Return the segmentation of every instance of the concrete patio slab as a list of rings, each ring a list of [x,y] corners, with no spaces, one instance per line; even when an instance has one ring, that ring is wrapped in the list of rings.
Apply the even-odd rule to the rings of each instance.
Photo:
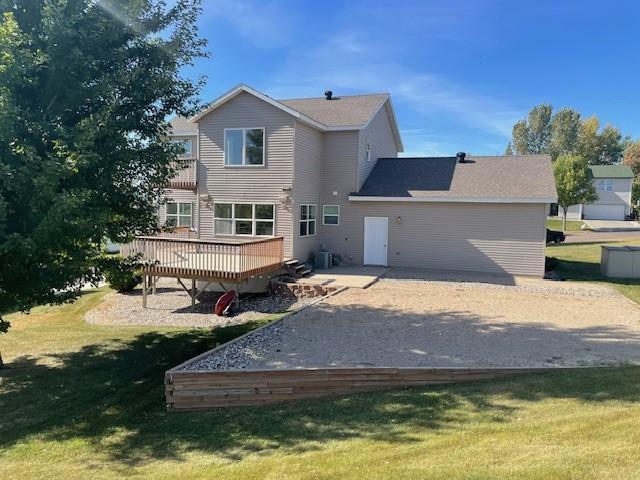
[[[625,221],[603,220],[582,220],[588,229],[598,232],[613,232],[636,231],[640,231],[640,222],[636,221]]]
[[[296,283],[303,284],[322,285],[329,286],[355,288],[363,289],[368,287],[374,283],[390,269],[386,267],[364,266],[339,266],[328,269],[320,269],[316,270],[308,277],[298,279]]]

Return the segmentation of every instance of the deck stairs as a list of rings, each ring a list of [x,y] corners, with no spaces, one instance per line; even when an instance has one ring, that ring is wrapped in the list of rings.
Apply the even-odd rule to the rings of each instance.
[[[289,259],[284,262],[285,268],[287,271],[287,273],[295,278],[300,278],[309,276],[312,272],[313,269],[307,264],[296,259]]]

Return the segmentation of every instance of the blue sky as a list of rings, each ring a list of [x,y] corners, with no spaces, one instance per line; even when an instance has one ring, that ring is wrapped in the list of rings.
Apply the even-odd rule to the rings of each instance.
[[[239,83],[245,83],[275,98],[320,96],[328,88],[336,95],[389,92],[392,96],[407,155],[450,155],[461,150],[477,154],[503,153],[514,121],[524,117],[532,106],[546,101],[557,107],[572,106],[586,116],[596,114],[603,124],[610,123],[637,139],[640,135],[640,2],[546,1],[347,1],[293,1],[203,0],[204,12],[199,21],[201,34],[208,39],[211,58],[200,61],[187,74],[206,74],[209,79],[201,97],[207,102]]]

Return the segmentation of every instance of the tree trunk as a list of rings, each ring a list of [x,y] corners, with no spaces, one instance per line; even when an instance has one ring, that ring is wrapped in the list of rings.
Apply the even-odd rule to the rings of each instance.
[[[567,216],[568,207],[562,207],[563,209],[563,232],[566,232],[566,228]]]

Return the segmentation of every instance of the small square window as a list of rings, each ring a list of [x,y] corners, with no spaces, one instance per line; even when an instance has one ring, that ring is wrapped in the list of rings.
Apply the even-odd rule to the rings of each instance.
[[[338,225],[339,221],[340,207],[337,205],[323,205],[323,225]]]
[[[189,227],[190,229],[193,225],[193,207],[191,203],[183,202],[167,202],[166,207],[166,224],[170,226]]]

